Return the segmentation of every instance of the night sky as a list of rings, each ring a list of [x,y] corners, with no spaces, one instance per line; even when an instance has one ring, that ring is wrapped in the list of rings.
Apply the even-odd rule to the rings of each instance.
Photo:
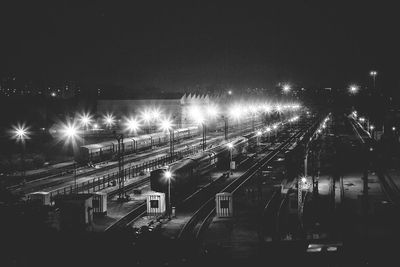
[[[237,87],[269,87],[280,81],[287,81],[303,86],[340,87],[355,82],[367,84],[369,70],[376,68],[379,72],[378,81],[382,87],[393,89],[399,85],[398,73],[400,24],[397,7],[375,2],[325,1],[264,1],[263,5],[251,5],[248,0],[236,5],[227,1],[220,4],[203,1],[195,5],[190,0],[179,4],[168,1],[161,3],[137,4],[142,1],[2,1],[0,5],[1,54],[0,75],[11,73],[23,78],[51,81],[76,80],[88,85],[110,84],[133,88],[154,86],[169,90],[179,90],[186,87],[219,85]]]

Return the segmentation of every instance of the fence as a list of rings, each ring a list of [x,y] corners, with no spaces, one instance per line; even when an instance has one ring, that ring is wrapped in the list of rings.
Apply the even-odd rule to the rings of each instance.
[[[119,175],[119,171],[116,171],[103,176],[94,178],[88,181],[82,182],[77,184],[75,189],[75,185],[70,185],[50,192],[50,196],[53,201],[57,195],[66,194],[71,194],[77,192],[87,193],[91,193],[102,190],[108,187],[117,185]],[[178,160],[189,155],[192,155],[199,152],[201,150],[197,147],[191,147],[193,148],[177,152],[172,155],[157,158],[123,169],[123,176],[125,180],[141,175],[145,172],[151,171],[157,168],[161,167]]]

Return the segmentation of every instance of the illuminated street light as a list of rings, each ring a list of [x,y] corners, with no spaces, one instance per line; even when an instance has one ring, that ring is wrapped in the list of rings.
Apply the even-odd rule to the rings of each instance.
[[[79,137],[78,127],[75,124],[75,123],[68,122],[67,124],[62,127],[61,132],[62,136],[60,137],[65,141],[66,145],[67,143],[71,143],[73,150],[76,144],[76,141]],[[77,193],[77,189],[76,172],[76,162],[74,158],[74,165],[73,163],[74,169],[74,189],[75,193]]]
[[[103,116],[103,120],[105,125],[110,129],[111,129],[111,128],[115,123],[115,117],[111,114],[105,114],[107,115]]]
[[[12,138],[20,142],[25,142],[26,139],[29,139],[29,130],[28,132],[29,127],[27,127],[23,124],[18,124],[17,126],[13,126],[11,131],[12,135]]]
[[[291,86],[288,84],[284,84],[282,87],[282,91],[285,93],[287,93],[291,91]]]
[[[168,181],[168,211],[169,219],[171,219],[171,188],[170,184],[171,186],[172,173],[170,171],[166,171],[164,175],[165,177]]]
[[[370,70],[370,75],[373,79],[373,86],[375,90],[375,83],[376,77],[378,73],[377,71],[373,70],[371,72]]]
[[[127,128],[127,129],[130,133],[135,132],[139,129],[140,125],[138,121],[134,118],[129,118],[126,122],[125,124]]]
[[[30,139],[29,134],[30,134],[29,129],[29,127],[27,127],[23,124],[18,124],[17,126],[13,126],[11,131],[12,135],[12,138],[21,143],[21,173],[23,183],[25,180],[25,158],[24,160],[25,152],[25,141],[26,139]]]
[[[356,85],[350,85],[348,91],[349,89],[349,93],[354,95],[354,94],[358,93],[359,89],[360,88]]]
[[[87,128],[91,125],[92,121],[92,115],[88,114],[89,113],[86,113],[79,115],[79,119],[80,123],[84,128],[85,126],[85,130],[87,130]]]
[[[232,95],[233,91],[232,93],[232,90],[229,90],[228,93],[228,95]]]
[[[396,131],[396,127],[394,125],[392,128],[392,131]]]
[[[143,110],[145,111],[142,111],[140,116],[141,118],[141,119],[147,127],[146,128],[146,132],[149,133],[150,133],[150,123],[152,119],[152,115],[151,111],[147,110]]]
[[[302,177],[301,180],[304,185],[307,181],[307,178],[306,177]]]

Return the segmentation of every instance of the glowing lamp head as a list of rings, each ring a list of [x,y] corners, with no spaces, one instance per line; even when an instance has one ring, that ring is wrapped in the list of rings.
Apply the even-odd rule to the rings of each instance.
[[[232,143],[228,143],[227,146],[230,150],[231,149],[233,148],[233,144]]]
[[[79,116],[79,120],[82,126],[86,127],[90,125],[92,121],[92,116],[89,114],[83,113],[85,114],[83,114]]]
[[[131,132],[137,131],[138,130],[140,125],[139,125],[138,121],[134,118],[129,118],[126,123],[126,125],[127,129]]]
[[[365,120],[365,118],[361,117],[359,119],[360,122],[364,122]]]
[[[278,128],[278,125],[276,124],[272,126],[274,130]]]
[[[266,132],[270,132],[272,130],[271,127],[267,127],[266,130]]]
[[[110,126],[114,125],[115,121],[115,119],[113,115],[109,114],[108,114],[106,115],[105,115],[103,119],[104,119],[104,123],[109,127],[112,127]]]
[[[229,90],[228,93],[228,95],[232,95],[233,91],[232,93],[232,90]]]
[[[371,72],[370,70],[370,76],[374,76],[373,77],[377,75],[377,71],[372,70]]]
[[[375,128],[374,125],[370,125],[370,130],[373,130]]]
[[[359,87],[356,85],[351,85],[349,88],[349,93],[351,94],[355,94],[359,91]]]
[[[395,131],[396,129],[395,125],[394,127],[393,125],[392,130]]]
[[[18,141],[24,142],[27,139],[29,139],[29,132],[27,127],[24,126],[26,125],[16,125],[18,126],[13,126],[12,133],[12,138],[17,140]]]
[[[261,131],[257,131],[256,135],[257,133],[257,136],[261,136],[262,134],[262,132]]]
[[[145,111],[141,112],[141,117],[142,121],[146,122],[144,123],[149,123],[151,121],[152,117],[152,113],[149,111],[147,110],[143,110]]]
[[[307,181],[306,177],[302,177],[301,179],[302,183],[306,183]]]
[[[283,85],[282,89],[284,93],[288,93],[291,89],[290,85],[288,84],[284,84],[286,85]]]
[[[171,171],[165,171],[164,175],[166,179],[170,180],[172,178],[172,174]]]
[[[161,125],[160,126],[163,131],[168,131],[172,129],[173,124],[171,120],[167,118],[166,118],[161,121]]]

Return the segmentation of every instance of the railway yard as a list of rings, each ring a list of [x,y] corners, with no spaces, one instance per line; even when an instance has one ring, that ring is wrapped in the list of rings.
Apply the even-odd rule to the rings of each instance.
[[[400,234],[397,215],[400,202],[400,187],[399,171],[383,163],[381,145],[349,114],[329,113],[297,116],[274,122],[274,131],[262,123],[230,131],[227,141],[217,132],[210,133],[204,151],[201,136],[196,135],[176,141],[173,154],[167,144],[125,155],[123,172],[116,157],[88,165],[80,165],[75,174],[61,166],[59,171],[36,173],[24,183],[9,184],[8,189],[16,194],[25,195],[32,208],[13,214],[22,219],[19,223],[22,230],[13,239],[11,247],[17,248],[22,240],[29,240],[23,246],[33,246],[43,233],[53,233],[40,243],[46,244],[32,250],[51,259],[44,266],[59,258],[67,265],[74,264],[74,254],[81,262],[99,265],[130,261],[133,266],[210,266],[216,264],[255,264],[266,261],[276,266],[288,266],[300,262],[313,266],[357,266],[365,264],[379,265],[381,258],[395,255],[394,245]],[[63,230],[63,205],[72,199],[85,201],[96,194],[96,203],[104,201],[105,206],[91,207],[90,219],[80,228],[71,228],[76,222],[68,221],[68,230]],[[46,208],[30,199],[36,191],[48,197]],[[25,255],[26,261],[41,263],[42,259],[32,252]],[[9,258],[15,257],[17,251],[9,250]],[[5,220],[2,227],[14,222]]]

